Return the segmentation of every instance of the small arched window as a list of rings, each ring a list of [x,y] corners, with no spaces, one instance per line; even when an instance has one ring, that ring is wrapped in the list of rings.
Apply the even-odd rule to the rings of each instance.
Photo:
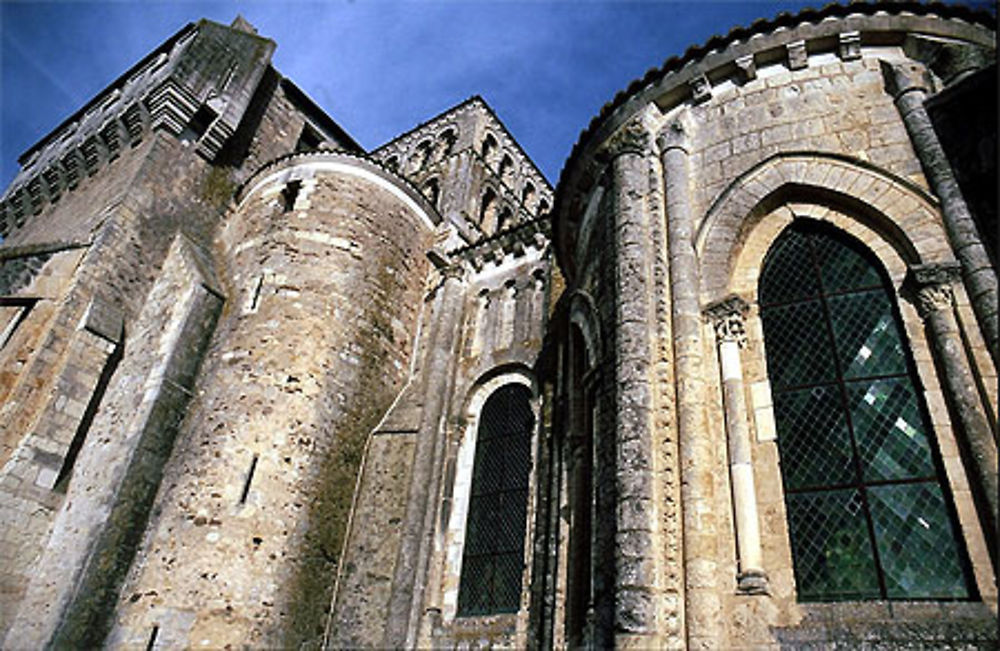
[[[448,156],[453,152],[457,137],[454,130],[449,128],[442,133],[439,137],[439,140],[436,158],[440,160]]]
[[[481,155],[484,161],[487,165],[491,164],[493,155],[497,148],[497,142],[495,138],[492,134],[487,134],[483,141],[481,149]]]
[[[531,439],[534,428],[534,415],[531,405],[531,391],[522,384],[506,384],[497,389],[486,401],[481,412],[477,435],[464,544],[458,602],[458,616],[471,616],[516,612],[519,608],[522,588],[528,495],[528,483],[531,466]]]
[[[480,206],[479,215],[479,226],[484,232],[488,232],[492,229],[494,218],[496,211],[496,194],[491,188],[487,188],[483,195]]]
[[[416,148],[414,156],[413,171],[419,171],[425,168],[430,161],[432,150],[432,146],[430,141],[422,141]]]
[[[497,220],[495,232],[500,232],[505,228],[510,226],[512,221],[512,211],[506,207],[501,210]]]
[[[436,178],[431,178],[425,182],[423,189],[423,193],[428,200],[435,208],[439,207],[438,205],[440,193],[440,190],[438,182]]]
[[[967,560],[957,531],[925,407],[895,307],[892,287],[876,258],[856,240],[816,222],[798,220],[775,241],[766,259],[758,288],[776,422],[789,530],[799,601],[826,601],[872,599],[959,599],[971,597]]]
[[[503,183],[509,186],[511,185],[511,178],[513,174],[513,161],[509,155],[504,154],[500,163],[498,170],[498,176]]]
[[[543,215],[548,212],[549,208],[548,201],[544,199],[540,199],[538,206],[538,211],[537,211],[539,215]]]
[[[525,209],[531,210],[535,194],[535,189],[532,183],[528,182],[524,186],[522,190],[521,202]]]

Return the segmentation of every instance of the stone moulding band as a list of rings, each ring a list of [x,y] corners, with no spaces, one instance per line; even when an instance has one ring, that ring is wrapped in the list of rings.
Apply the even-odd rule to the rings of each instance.
[[[297,178],[297,174],[332,173],[357,177],[374,184],[390,193],[420,217],[426,226],[432,231],[442,219],[418,191],[407,183],[389,177],[390,173],[378,165],[361,157],[329,152],[324,152],[319,154],[308,154],[301,157],[296,156],[280,162],[278,169],[269,170],[270,164],[260,171],[258,177],[252,177],[238,194],[237,208],[241,208],[249,198],[265,186]]]

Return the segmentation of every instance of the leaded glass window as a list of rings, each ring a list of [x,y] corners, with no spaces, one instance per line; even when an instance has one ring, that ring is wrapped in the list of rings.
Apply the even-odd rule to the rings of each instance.
[[[928,419],[895,309],[891,287],[875,258],[860,243],[821,224],[800,219],[780,236],[767,256],[758,291],[774,405],[789,528],[799,599],[805,601],[872,599],[963,599],[971,596],[968,568],[933,445]]]
[[[534,415],[530,404],[531,392],[522,384],[508,384],[497,389],[487,400],[482,409],[478,429],[463,554],[457,614],[467,616],[516,612],[520,604],[528,495],[528,482],[531,465],[530,441],[534,425]]]

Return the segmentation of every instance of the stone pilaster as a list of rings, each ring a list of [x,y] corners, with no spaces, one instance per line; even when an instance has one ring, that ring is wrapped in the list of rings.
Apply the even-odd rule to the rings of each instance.
[[[767,578],[763,568],[757,503],[751,454],[751,439],[748,426],[740,348],[746,346],[745,317],[748,306],[741,298],[734,296],[713,304],[705,311],[714,326],[719,354],[734,514],[738,550],[739,570],[736,584],[741,592],[754,594],[767,592]]]
[[[931,86],[927,73],[921,64],[896,64],[883,61],[882,68],[886,89],[893,97],[929,183],[940,200],[943,218],[950,243],[961,266],[963,280],[988,348],[995,364],[1000,365],[998,357],[998,284],[996,272],[992,267],[979,233],[967,206],[924,104]]]
[[[426,632],[430,623],[422,621],[424,613],[423,603],[429,560],[432,553],[433,537],[438,514],[440,485],[447,436],[443,424],[454,382],[454,359],[463,302],[463,270],[456,264],[440,268],[441,282],[434,290],[436,302],[434,329],[421,383],[427,394],[416,443],[402,542],[397,560],[392,592],[388,607],[383,645],[387,647],[417,647],[421,624]]]
[[[907,281],[914,294],[917,308],[926,325],[942,376],[946,395],[958,424],[967,450],[972,459],[973,472],[981,495],[987,505],[987,541],[994,541],[997,528],[998,490],[997,451],[994,435],[987,418],[970,368],[955,314],[952,283],[960,277],[960,267],[955,263],[918,265],[911,267]]]
[[[663,167],[672,308],[672,325],[675,365],[678,434],[681,471],[681,489],[686,600],[685,620],[687,645],[692,649],[715,649],[721,646],[721,602],[717,588],[717,535],[713,473],[716,461],[706,419],[702,326],[699,292],[700,282],[693,244],[694,218],[690,197],[689,140],[688,126],[679,118],[671,122],[656,138]]]

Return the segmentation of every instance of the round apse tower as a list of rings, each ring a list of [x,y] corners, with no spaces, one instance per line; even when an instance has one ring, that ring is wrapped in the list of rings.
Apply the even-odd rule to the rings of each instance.
[[[228,299],[194,399],[168,467],[148,534],[125,587],[113,639],[124,644],[145,644],[155,626],[158,641],[186,646],[267,645],[296,646],[322,632],[323,612],[328,608],[364,443],[405,382],[429,263],[426,255],[439,216],[409,184],[367,160],[341,151],[293,154],[266,165],[245,183],[217,243]]]

